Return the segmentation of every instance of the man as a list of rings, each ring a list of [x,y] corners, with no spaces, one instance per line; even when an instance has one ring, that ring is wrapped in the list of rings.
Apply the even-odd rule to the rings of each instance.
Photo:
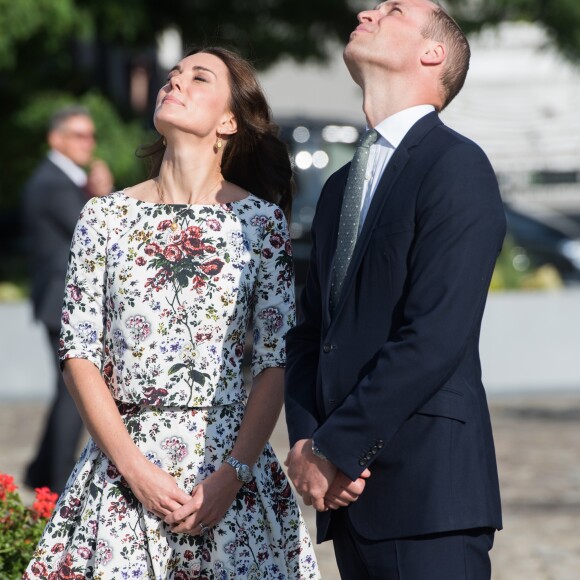
[[[340,574],[346,579],[477,580],[490,579],[490,552],[495,530],[502,527],[496,462],[488,408],[481,380],[478,341],[489,282],[505,233],[505,218],[496,179],[486,156],[475,144],[444,126],[437,115],[461,89],[469,66],[469,45],[459,27],[439,6],[427,0],[389,0],[358,16],[359,23],[343,54],[352,77],[363,90],[363,109],[370,129],[351,163],[331,176],[322,191],[312,229],[313,244],[308,278],[301,299],[301,321],[287,336],[286,414],[292,448],[287,461],[289,474],[306,504],[312,504],[318,511],[318,541],[333,540]]]
[[[26,184],[23,195],[23,215],[30,254],[32,281],[32,299],[35,317],[43,323],[47,333],[57,375],[56,392],[36,457],[27,469],[24,482],[31,487],[47,486],[58,493],[62,492],[76,460],[76,451],[82,429],[82,421],[62,379],[57,356],[61,313],[70,243],[80,211],[90,196],[110,194],[113,184],[111,174],[105,162],[93,160],[95,144],[95,127],[88,110],[78,105],[56,111],[51,120],[47,137],[50,151]],[[88,175],[82,168],[91,165]]]

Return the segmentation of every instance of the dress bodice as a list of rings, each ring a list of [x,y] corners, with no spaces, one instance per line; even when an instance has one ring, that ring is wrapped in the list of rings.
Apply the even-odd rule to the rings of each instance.
[[[115,399],[121,402],[157,406],[216,406],[245,400],[242,364],[247,327],[253,327],[252,374],[256,375],[265,368],[285,365],[284,334],[294,323],[295,313],[291,245],[283,212],[276,206],[252,195],[240,201],[217,205],[180,205],[148,203],[129,197],[122,191],[90,200],[81,213],[72,243],[62,320],[61,358],[86,358],[99,367]]]

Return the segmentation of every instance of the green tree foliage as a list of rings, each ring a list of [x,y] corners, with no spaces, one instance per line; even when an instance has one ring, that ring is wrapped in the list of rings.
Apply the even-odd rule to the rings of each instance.
[[[117,139],[110,140],[105,151],[104,142],[100,142],[103,157],[110,157],[117,181],[124,186],[140,175],[141,162],[133,158],[119,167],[119,160],[126,158],[121,149],[132,155],[140,142],[128,142],[137,135],[130,121],[138,116],[118,93],[128,94],[128,65],[142,54],[153,55],[157,36],[170,26],[179,30],[186,45],[215,43],[233,47],[252,59],[258,68],[265,68],[286,55],[301,61],[326,58],[331,39],[345,40],[355,24],[355,10],[348,1],[326,0],[202,0],[42,0],[0,0],[0,106],[4,114],[0,117],[0,130],[4,138],[0,144],[0,155],[9,171],[0,175],[0,208],[15,205],[22,185],[45,148],[45,129],[50,107],[62,100],[77,100],[89,92],[99,91],[121,114],[107,120],[107,129],[99,128],[100,135],[116,131]],[[150,119],[140,118],[142,126],[150,126]]]
[[[177,26],[187,43],[223,43],[231,45],[250,57],[254,57],[257,67],[265,68],[286,54],[299,61],[314,58],[322,59],[327,55],[328,41],[332,39],[345,40],[353,27],[355,20],[355,10],[347,0],[226,0],[165,0],[161,3],[157,0],[77,0],[78,6],[90,13],[105,41],[147,45],[159,31],[171,26]]]

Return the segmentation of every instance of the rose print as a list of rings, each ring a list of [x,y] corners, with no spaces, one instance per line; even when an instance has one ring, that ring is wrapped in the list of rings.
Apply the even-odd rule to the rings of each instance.
[[[87,547],[82,547],[78,548],[77,552],[81,558],[85,560],[89,560],[92,556],[92,551]]]
[[[167,229],[171,228],[173,222],[171,221],[173,220],[163,220],[158,224],[157,229],[163,231],[167,230]]]
[[[164,257],[171,262],[178,262],[182,258],[183,254],[177,245],[172,244],[166,247],[163,253]]]
[[[279,234],[275,233],[270,236],[269,240],[271,245],[275,248],[280,248],[285,242],[284,238]]]
[[[72,299],[76,302],[80,302],[83,296],[81,290],[78,286],[73,284],[69,284],[68,286],[67,284],[67,289]]]
[[[220,259],[216,258],[202,265],[201,268],[204,273],[210,276],[214,276],[220,273],[224,265],[224,264]]]
[[[187,238],[183,244],[183,249],[187,255],[192,256],[199,255],[203,253],[203,245],[200,239],[194,238]]]
[[[206,223],[209,228],[214,231],[220,231],[222,226],[220,225],[222,224],[218,220],[211,218],[207,220],[206,219]]]
[[[145,253],[150,256],[161,253],[161,247],[158,243],[153,242],[148,244],[147,245],[144,250]]]

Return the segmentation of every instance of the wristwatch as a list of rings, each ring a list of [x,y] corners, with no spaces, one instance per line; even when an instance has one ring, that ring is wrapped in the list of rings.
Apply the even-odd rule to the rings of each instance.
[[[317,457],[325,461],[328,461],[328,459],[324,454],[316,445],[314,439],[312,439],[311,442],[311,449],[313,454]]]
[[[238,480],[244,483],[248,483],[252,480],[252,476],[251,471],[249,466],[240,462],[230,455],[225,462],[231,466],[236,470],[236,475]]]

